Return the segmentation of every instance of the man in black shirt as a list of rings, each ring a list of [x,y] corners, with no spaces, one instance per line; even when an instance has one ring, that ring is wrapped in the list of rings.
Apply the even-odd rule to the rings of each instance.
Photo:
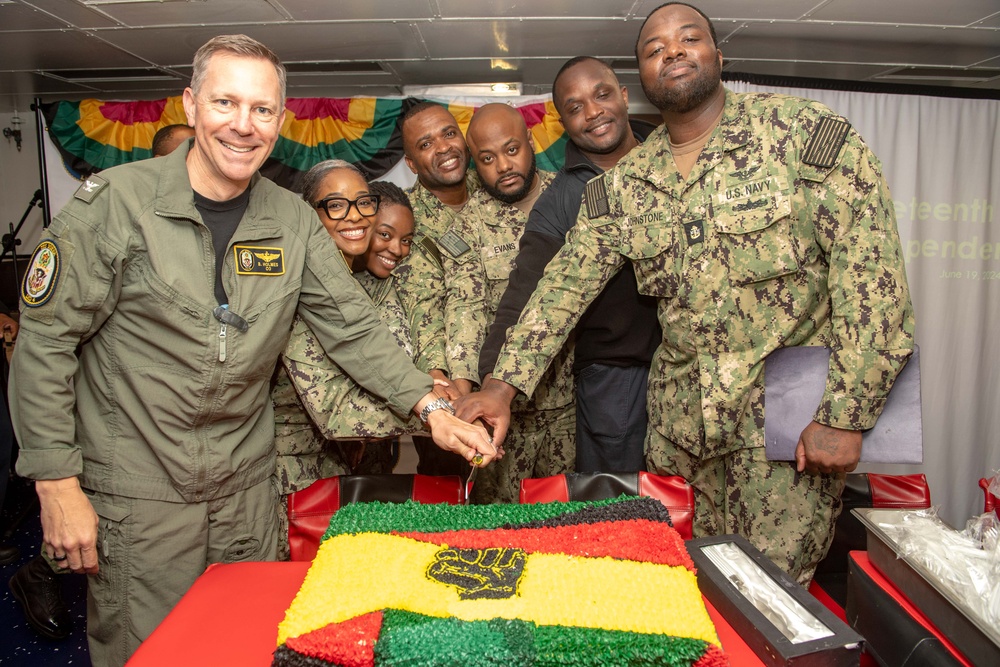
[[[647,136],[654,126],[642,121],[628,121],[628,94],[609,65],[595,58],[580,55],[564,64],[553,83],[553,101],[568,135],[565,166],[535,204],[522,237],[514,269],[479,358],[479,372],[482,379],[491,374],[509,328],[516,323],[547,264],[563,245],[567,231],[576,223],[585,183],[607,170]],[[621,271],[587,310],[576,327],[575,375],[577,410],[577,472],[617,472],[645,470],[643,443],[647,427],[646,392],[649,364],[662,335],[656,318],[655,299],[639,294],[632,270]]]

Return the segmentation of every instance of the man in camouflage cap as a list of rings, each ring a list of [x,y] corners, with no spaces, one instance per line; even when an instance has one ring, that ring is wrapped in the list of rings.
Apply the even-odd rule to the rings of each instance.
[[[687,478],[696,490],[695,535],[741,533],[799,581],[806,584],[828,548],[846,473],[856,468],[861,452],[861,431],[872,427],[884,407],[886,396],[913,348],[913,316],[891,199],[877,159],[848,122],[819,103],[788,96],[732,93],[721,86],[721,56],[710,20],[701,11],[679,2],[655,8],[641,28],[636,49],[644,93],[662,113],[665,125],[614,167],[587,185],[580,217],[561,252],[552,260],[481,393],[459,411],[466,417],[483,415],[502,438],[507,426],[506,397],[515,390],[530,394],[579,315],[621,265],[631,261],[641,292],[657,297],[663,340],[652,361],[648,399],[650,426],[646,443],[648,469]],[[767,461],[764,455],[763,361],[772,350],[791,346],[830,346],[832,351],[824,397],[798,443],[795,463]]]
[[[461,215],[437,241],[442,260],[446,295],[445,320],[447,335],[446,356],[454,377],[479,382],[479,355],[505,289],[531,209],[538,198],[554,179],[554,174],[536,169],[534,144],[521,113],[507,104],[487,104],[475,111],[466,138],[483,187],[471,200]],[[479,474],[473,493],[474,502],[518,502],[519,480],[572,471],[575,460],[575,409],[572,372],[572,346],[567,346],[541,379],[536,390],[513,403],[514,415],[504,458]]]

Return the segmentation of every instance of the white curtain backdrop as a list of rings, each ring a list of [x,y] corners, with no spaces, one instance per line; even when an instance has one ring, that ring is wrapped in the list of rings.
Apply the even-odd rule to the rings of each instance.
[[[738,92],[769,90],[819,100],[850,120],[882,161],[895,204],[917,322],[916,336],[922,352],[924,463],[919,466],[869,466],[864,470],[898,474],[923,471],[928,477],[932,500],[945,520],[957,527],[982,510],[982,496],[976,481],[1000,468],[1000,214],[1000,101],[803,89],[766,88],[732,81],[726,85]],[[45,137],[52,210],[58,211],[79,185],[63,168],[57,150]],[[412,175],[402,162],[384,177],[405,186],[413,183]],[[31,248],[40,230],[32,230],[24,245]]]

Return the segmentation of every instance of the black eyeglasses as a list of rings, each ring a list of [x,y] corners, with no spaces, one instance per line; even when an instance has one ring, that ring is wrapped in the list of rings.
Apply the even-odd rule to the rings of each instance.
[[[377,212],[380,200],[380,195],[364,195],[354,200],[350,200],[342,197],[329,197],[319,201],[314,204],[315,208],[324,209],[328,217],[332,220],[339,220],[344,219],[348,214],[352,204],[362,216],[372,216]]]

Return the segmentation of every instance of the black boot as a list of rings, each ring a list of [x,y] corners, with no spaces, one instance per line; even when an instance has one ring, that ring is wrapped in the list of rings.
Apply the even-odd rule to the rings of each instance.
[[[39,634],[51,639],[62,639],[69,635],[72,623],[69,611],[62,598],[60,586],[56,575],[42,556],[37,556],[19,569],[10,580],[9,586],[15,598],[21,605],[27,621]]]
[[[17,547],[10,545],[0,545],[0,566],[5,566],[16,562],[20,557],[20,553]]]

